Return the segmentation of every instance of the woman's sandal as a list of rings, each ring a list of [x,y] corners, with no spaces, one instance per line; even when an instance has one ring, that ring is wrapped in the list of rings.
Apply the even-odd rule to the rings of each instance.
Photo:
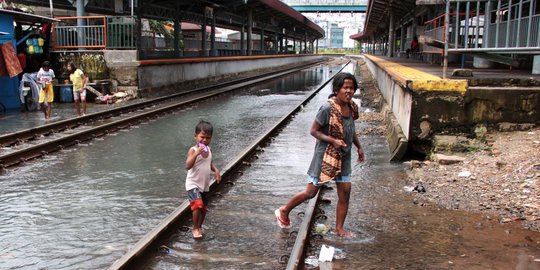
[[[283,220],[281,217],[280,209],[279,208],[274,211],[276,219],[277,219],[278,226],[283,229],[287,229],[291,228],[290,220],[288,221]]]

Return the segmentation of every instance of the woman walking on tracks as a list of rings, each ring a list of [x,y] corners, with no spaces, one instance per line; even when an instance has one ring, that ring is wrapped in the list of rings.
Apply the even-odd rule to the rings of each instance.
[[[351,186],[350,178],[351,174],[351,155],[352,143],[356,146],[358,154],[358,162],[364,162],[364,152],[355,131],[354,120],[358,119],[358,106],[351,100],[358,86],[356,79],[351,73],[337,73],[333,80],[333,92],[329,97],[328,102],[321,106],[311,127],[310,134],[317,139],[314,154],[308,172],[308,183],[305,190],[294,195],[287,204],[275,210],[275,214],[278,224],[282,228],[290,228],[289,214],[292,209],[305,201],[314,197],[323,184],[332,180],[336,181],[338,200],[336,211],[336,222],[335,233],[339,236],[352,237],[352,233],[343,229],[348,209]]]

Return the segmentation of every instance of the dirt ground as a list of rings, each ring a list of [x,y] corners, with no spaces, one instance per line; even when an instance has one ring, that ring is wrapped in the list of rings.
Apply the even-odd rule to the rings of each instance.
[[[450,209],[459,209],[481,213],[488,220],[497,220],[502,223],[520,222],[523,228],[540,231],[540,127],[529,127],[525,130],[517,131],[505,131],[513,127],[501,125],[495,128],[477,128],[473,134],[458,134],[452,138],[460,147],[449,147],[448,142],[440,144],[435,143],[434,151],[424,160],[405,161],[410,164],[410,169],[407,173],[413,196],[413,202],[419,206],[436,205]],[[382,99],[368,70],[362,62],[358,61],[360,85],[360,97],[362,106],[375,109],[362,112],[360,121],[381,121],[382,115],[378,112]],[[385,134],[385,127],[381,125],[362,132],[364,134]],[[445,162],[446,158],[439,159],[438,154],[443,154],[461,160],[455,163]]]

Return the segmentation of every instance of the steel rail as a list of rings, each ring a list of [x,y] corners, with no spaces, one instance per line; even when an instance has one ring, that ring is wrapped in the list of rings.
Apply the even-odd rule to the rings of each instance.
[[[6,154],[0,155],[0,172],[3,168],[14,166],[32,159],[37,158],[79,143],[80,142],[92,139],[131,125],[134,123],[139,123],[157,115],[164,114],[175,110],[179,107],[201,100],[228,92],[243,87],[259,83],[285,75],[306,68],[306,66],[285,71],[278,72],[271,75],[259,76],[259,78],[241,82],[233,85],[229,85],[212,91],[179,101],[173,104],[143,112],[111,122],[103,124],[56,139],[51,140],[41,143]],[[73,126],[83,125],[79,121],[73,122],[68,123]],[[62,129],[70,128],[66,126]],[[105,112],[107,115],[111,112]],[[157,99],[163,100],[162,97]],[[33,137],[39,136],[34,134]]]
[[[183,200],[185,201],[164,219],[151,231],[144,236],[124,255],[113,263],[109,269],[111,270],[126,269],[138,269],[144,265],[144,261],[156,250],[160,242],[168,239],[168,236],[173,233],[176,227],[174,224],[189,219],[191,211],[188,200]],[[225,183],[232,181],[237,170],[244,166],[243,161],[248,159],[256,152],[258,147],[269,141],[271,137],[278,133],[281,127],[285,126],[290,119],[322,89],[331,82],[337,71],[332,77],[318,88],[312,91],[306,98],[279,120],[265,132],[258,137],[227,164],[221,169],[222,179],[219,185],[214,179],[210,185],[210,194],[213,194],[226,185]],[[313,214],[320,191],[317,196],[310,201],[305,212],[305,218],[301,225],[289,260],[294,262],[292,267],[286,269],[297,269],[304,253],[304,249],[305,245],[311,225]],[[350,61],[340,69],[340,71],[350,63]]]
[[[310,66],[318,64],[326,60],[324,59],[319,61],[314,62],[304,65],[257,75],[251,77],[234,80],[206,87],[197,88],[166,96],[154,98],[146,101],[133,103],[104,111],[92,113],[87,115],[55,122],[28,129],[18,131],[6,134],[0,136],[0,146],[11,146],[26,141],[33,140],[42,136],[47,136],[54,133],[82,125],[83,123],[101,120],[115,116],[135,111],[158,104],[162,103],[166,101],[196,93],[207,91],[256,80],[250,84],[259,83],[261,78],[266,78],[263,80],[268,80],[292,72],[303,69]],[[277,74],[282,74],[273,77],[272,76]]]

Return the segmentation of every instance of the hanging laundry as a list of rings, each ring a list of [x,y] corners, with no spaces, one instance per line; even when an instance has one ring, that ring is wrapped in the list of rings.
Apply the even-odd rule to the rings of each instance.
[[[19,61],[15,52],[15,50],[12,42],[5,42],[7,43],[0,44],[1,48],[0,46],[2,52],[4,61],[9,77],[14,77],[18,75],[18,74],[22,72],[22,69]]]
[[[5,62],[2,60],[4,59],[1,49],[0,52],[0,77],[7,76],[9,75],[5,65]]]

